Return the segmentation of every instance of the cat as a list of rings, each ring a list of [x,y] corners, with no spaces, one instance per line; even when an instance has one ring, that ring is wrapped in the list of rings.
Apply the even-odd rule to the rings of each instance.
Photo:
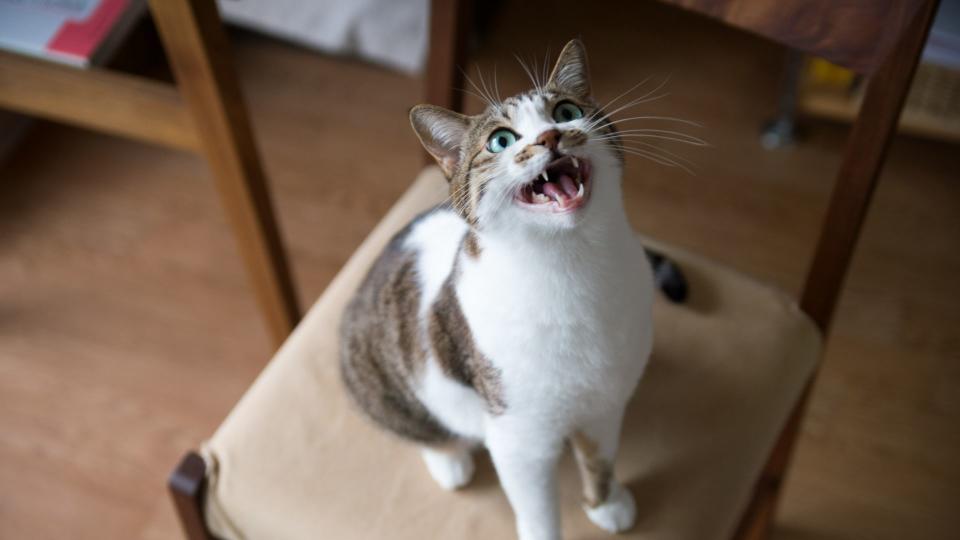
[[[583,482],[584,509],[596,526],[613,533],[632,528],[636,511],[633,495],[612,475],[624,409],[644,371],[652,346],[652,305],[656,282],[674,302],[686,297],[686,283],[676,266],[659,254],[647,254],[629,226],[622,199],[623,156],[616,131],[592,97],[584,44],[575,39],[564,47],[546,84],[499,102],[493,101],[481,115],[467,116],[430,105],[415,106],[409,115],[415,132],[450,183],[449,201],[420,215],[392,238],[346,308],[341,326],[341,375],[346,388],[363,412],[381,426],[419,445],[428,472],[443,488],[456,489],[468,484],[475,469],[471,451],[483,444],[488,450],[515,515],[520,540],[555,540],[561,536],[554,468],[566,445],[572,446]]]

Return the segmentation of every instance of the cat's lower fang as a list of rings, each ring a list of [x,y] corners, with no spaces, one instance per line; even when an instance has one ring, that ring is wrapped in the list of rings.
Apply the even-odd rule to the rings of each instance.
[[[582,197],[584,194],[584,186],[582,182],[578,182],[579,186],[577,193],[577,197]]]

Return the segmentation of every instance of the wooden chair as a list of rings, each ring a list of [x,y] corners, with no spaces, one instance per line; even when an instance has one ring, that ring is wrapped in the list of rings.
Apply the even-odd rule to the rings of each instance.
[[[691,305],[682,309],[661,305],[656,308],[658,355],[627,416],[621,459],[639,483],[640,523],[629,536],[649,539],[766,538],[821,353],[819,336],[827,333],[841,287],[937,4],[936,0],[887,0],[875,2],[724,0],[665,0],[844,65],[870,77],[869,88],[849,140],[799,305],[741,276],[694,255],[650,241],[681,263],[691,281]],[[170,488],[182,522],[190,539],[213,538],[212,529],[224,536],[295,538],[314,534],[326,537],[455,538],[500,538],[512,535],[512,519],[489,476],[462,493],[438,495],[414,455],[357,421],[339,397],[335,337],[338,312],[383,242],[417,210],[442,196],[444,187],[435,170],[428,169],[369,237],[199,455],[190,451],[170,478]],[[430,102],[461,110],[461,73],[455,66],[464,64],[468,2],[434,0],[432,6],[427,91]],[[686,369],[719,379],[702,384],[701,393],[670,401],[670,386]],[[636,421],[663,445],[679,439],[691,446],[710,446],[709,451],[670,448],[668,453],[653,443],[632,440],[629,432]],[[724,316],[733,319],[732,328],[753,328],[751,336],[710,338],[711,324],[724,325]],[[753,417],[744,428],[732,414],[738,400],[753,401],[747,406],[770,414]],[[593,537],[601,534],[574,515],[564,528]],[[676,431],[711,430],[709,440]],[[650,412],[651,405],[665,405],[679,413]],[[757,382],[774,386],[773,393],[758,394]],[[686,499],[675,509],[668,497],[678,493]],[[565,519],[576,501],[564,498]],[[711,300],[697,299],[697,291],[709,290]],[[716,461],[713,467],[692,463],[707,458]],[[702,323],[679,339],[673,334]],[[418,529],[418,520],[428,520],[430,528]],[[697,355],[720,358],[713,365]],[[710,388],[733,384],[713,395]],[[694,317],[683,310],[701,310]]]
[[[0,51],[0,107],[199,154],[207,158],[229,222],[232,226],[272,339],[279,346],[300,319],[296,296],[273,212],[267,184],[231,60],[229,43],[221,25],[214,0],[151,0],[149,5],[177,81],[174,85],[101,69],[78,69]]]

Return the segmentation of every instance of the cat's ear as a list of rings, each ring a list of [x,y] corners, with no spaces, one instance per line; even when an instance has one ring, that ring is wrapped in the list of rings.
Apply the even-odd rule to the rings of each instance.
[[[415,132],[426,150],[434,157],[448,179],[452,177],[459,163],[461,154],[461,147],[469,126],[469,117],[437,106],[429,105],[416,105],[410,112],[410,121]]]
[[[586,51],[582,42],[577,38],[567,43],[560,54],[548,81],[548,86],[552,86],[564,92],[583,98],[589,97],[591,90]]]

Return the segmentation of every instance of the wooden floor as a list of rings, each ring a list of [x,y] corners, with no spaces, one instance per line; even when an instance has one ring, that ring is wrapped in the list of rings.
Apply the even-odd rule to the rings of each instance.
[[[270,356],[269,343],[203,162],[187,155],[60,126],[41,125],[0,169],[0,539],[172,538],[178,534],[164,491],[165,476],[180,456],[214,429]],[[955,146],[903,138],[896,140],[842,302],[783,507],[777,540],[957,539],[960,477],[960,154]],[[598,95],[610,99],[646,76],[670,77],[668,97],[637,110],[636,115],[677,115],[705,125],[688,131],[711,141],[710,149],[672,148],[697,163],[697,176],[635,159],[628,160],[627,199],[633,222],[644,232],[696,250],[796,293],[803,278],[846,132],[843,126],[807,121],[803,144],[770,153],[758,147],[757,128],[773,109],[781,51],[760,40],[662,6],[604,3],[602,11],[584,12],[578,3],[559,3],[547,20],[529,3],[514,2],[494,20],[477,60],[488,75],[496,64],[503,93],[525,85],[512,53],[541,58],[549,45],[555,53],[568,37],[582,35],[590,50]],[[236,54],[305,305],[317,297],[343,262],[418,171],[421,156],[405,115],[420,96],[420,81],[351,61],[328,58],[242,33],[236,37]]]

